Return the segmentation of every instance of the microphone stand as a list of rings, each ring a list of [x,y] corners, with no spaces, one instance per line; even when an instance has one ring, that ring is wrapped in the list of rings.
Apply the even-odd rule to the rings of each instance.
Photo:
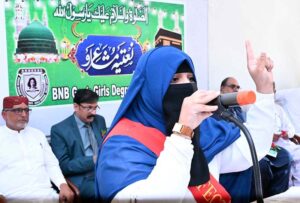
[[[223,119],[228,120],[232,122],[238,126],[244,134],[248,143],[250,149],[253,166],[254,183],[255,187],[256,197],[258,203],[263,203],[263,193],[262,188],[261,175],[255,147],[251,135],[249,131],[244,124],[234,117],[230,111],[224,106],[222,104],[220,100],[220,97],[218,97],[218,108],[217,112]]]

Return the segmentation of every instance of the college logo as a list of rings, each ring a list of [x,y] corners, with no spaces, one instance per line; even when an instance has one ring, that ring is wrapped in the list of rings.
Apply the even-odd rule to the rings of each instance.
[[[16,87],[18,95],[22,95],[27,97],[30,105],[34,105],[35,106],[41,104],[45,99],[48,93],[48,80],[46,72],[44,68],[21,68],[23,69],[19,69],[16,81]]]

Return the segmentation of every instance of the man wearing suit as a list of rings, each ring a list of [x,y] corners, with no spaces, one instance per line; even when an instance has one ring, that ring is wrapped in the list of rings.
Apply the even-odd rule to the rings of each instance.
[[[97,158],[98,149],[103,140],[102,135],[104,135],[106,131],[106,126],[104,118],[101,116],[96,114],[96,110],[100,107],[97,104],[99,97],[96,93],[88,89],[78,89],[73,100],[74,104],[74,114],[51,127],[51,143],[53,151],[59,161],[60,166],[65,177],[69,178],[79,189],[81,198],[86,199],[95,199],[94,180],[94,169]]]

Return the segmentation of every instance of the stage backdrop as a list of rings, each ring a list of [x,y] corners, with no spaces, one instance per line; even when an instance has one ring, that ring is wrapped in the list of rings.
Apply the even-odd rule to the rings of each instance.
[[[83,0],[64,1],[60,0],[31,1],[14,0],[6,2],[5,15],[9,87],[9,95],[23,95],[28,97],[31,106],[49,106],[65,104],[71,104],[75,93],[78,88],[89,88],[98,93],[102,101],[122,100],[126,92],[138,60],[142,53],[156,46],[167,45],[173,45],[179,48],[183,48],[184,28],[183,24],[184,8],[182,4],[142,1],[110,0],[111,1]]]
[[[2,106],[2,98],[8,95],[27,94],[31,99],[31,112],[29,125],[41,129],[45,134],[49,134],[52,125],[64,119],[73,113],[72,97],[77,88],[88,87],[93,89],[101,95],[99,104],[101,108],[98,113],[104,116],[109,127],[121,102],[131,78],[131,74],[125,71],[134,67],[136,62],[134,57],[142,51],[152,48],[157,44],[164,45],[172,44],[182,49],[190,55],[193,60],[198,78],[198,88],[203,89],[208,89],[208,37],[207,33],[208,23],[207,17],[208,13],[207,8],[208,4],[207,0],[192,1],[184,0],[169,0],[141,1],[121,0],[117,1],[65,0],[60,1],[54,0],[27,0],[9,1],[0,1],[0,83],[1,87],[0,94],[0,106]],[[32,24],[30,31],[34,27],[37,31],[24,32],[21,36],[20,47],[18,43],[21,29]],[[111,44],[110,40],[106,41],[104,36],[108,36],[120,43],[127,42],[119,46],[127,51],[117,50],[119,44]],[[84,58],[74,55],[68,55],[76,48],[84,53]],[[48,50],[47,54],[41,54],[31,55],[28,50]],[[115,66],[112,71],[113,65],[106,69],[109,73],[100,68],[112,59]],[[104,43],[111,47],[106,53],[110,58],[104,57]],[[33,41],[34,36],[42,35],[47,37],[40,41]],[[131,55],[131,41],[135,55]],[[30,45],[23,42],[28,42],[32,45],[31,49],[25,48]],[[0,125],[4,125],[4,120],[0,118]],[[100,53],[102,49],[103,53],[100,60]],[[103,37],[95,39],[95,35]],[[121,73],[115,65],[119,65]],[[18,25],[15,23],[18,15]],[[105,42],[99,44],[100,39]],[[55,40],[55,47],[52,45]],[[95,40],[95,45],[91,42]]]

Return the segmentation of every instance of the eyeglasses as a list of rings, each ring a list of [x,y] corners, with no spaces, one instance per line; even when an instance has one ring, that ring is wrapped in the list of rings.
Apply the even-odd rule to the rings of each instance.
[[[239,90],[240,88],[240,86],[238,85],[232,84],[228,84],[230,85],[224,85],[226,86],[232,88],[230,89],[235,89]]]
[[[101,108],[97,105],[98,106],[84,106],[80,104],[78,105],[86,111],[91,112],[98,110],[99,109]]]
[[[21,115],[24,111],[27,115],[30,111],[31,112],[32,109],[26,108],[7,108],[2,111],[8,111],[12,112],[17,115]]]

